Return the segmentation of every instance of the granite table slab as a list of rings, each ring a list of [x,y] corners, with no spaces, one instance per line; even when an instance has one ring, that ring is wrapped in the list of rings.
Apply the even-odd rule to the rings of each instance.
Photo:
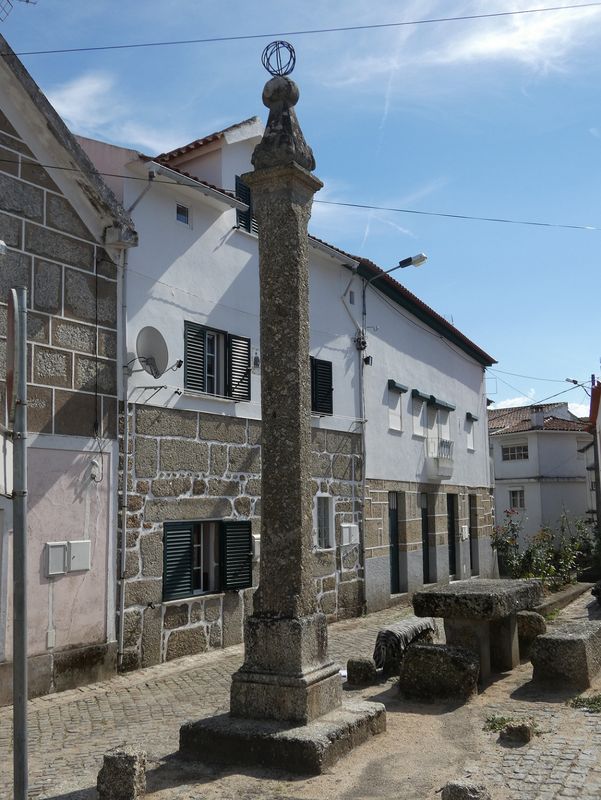
[[[475,579],[459,581],[419,591],[412,596],[415,615],[443,618],[447,644],[466,647],[480,655],[480,682],[485,683],[493,671],[504,671],[512,669],[520,663],[516,612],[529,609],[538,604],[542,597],[542,585],[538,580]]]

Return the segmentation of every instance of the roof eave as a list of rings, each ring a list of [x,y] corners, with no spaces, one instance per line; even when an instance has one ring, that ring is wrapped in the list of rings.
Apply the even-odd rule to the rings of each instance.
[[[248,211],[248,205],[237,199],[232,197],[225,193],[209,186],[193,178],[191,178],[156,161],[150,161],[146,164],[157,173],[169,178],[178,184],[195,190],[201,194],[213,204],[216,204],[221,207],[226,206],[237,210]]]

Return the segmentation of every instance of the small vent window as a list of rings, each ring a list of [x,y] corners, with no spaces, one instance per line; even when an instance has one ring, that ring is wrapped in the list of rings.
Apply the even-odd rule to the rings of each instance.
[[[189,208],[180,204],[176,204],[176,217],[177,221],[182,223],[189,226],[190,215]]]

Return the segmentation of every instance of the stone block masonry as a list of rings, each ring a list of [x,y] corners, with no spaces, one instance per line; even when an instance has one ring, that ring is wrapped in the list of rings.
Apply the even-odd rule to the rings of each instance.
[[[253,589],[200,595],[163,603],[163,526],[164,522],[251,519],[253,533],[260,533],[261,501],[261,421],[133,404],[129,406],[130,424],[126,552],[124,669],[135,669],[190,654],[241,643],[245,618],[252,612]],[[359,545],[342,545],[342,523],[355,521],[360,511],[362,460],[359,435],[313,428],[312,443],[314,462],[312,492],[330,495],[333,509],[335,547],[313,552],[313,571],[319,608],[331,621],[361,614],[364,602],[363,567]],[[253,562],[253,585],[258,583],[259,561]]]
[[[17,285],[27,286],[30,311],[28,320],[30,404],[29,423],[31,432],[92,437],[94,420],[98,416],[103,437],[116,436],[116,353],[117,297],[116,268],[108,253],[95,241],[75,210],[45,169],[35,159],[16,131],[5,122],[0,135],[2,146],[0,165],[0,236],[8,247],[0,274],[0,353],[5,353],[6,307],[9,289]],[[0,361],[0,395],[4,393],[5,365],[3,357]],[[99,409],[94,408],[98,356],[102,357],[98,363]],[[0,411],[0,422],[6,424],[5,410],[3,402]]]

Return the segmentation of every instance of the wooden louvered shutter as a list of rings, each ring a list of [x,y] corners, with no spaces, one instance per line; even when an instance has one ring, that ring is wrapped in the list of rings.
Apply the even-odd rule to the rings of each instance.
[[[250,188],[241,180],[239,176],[235,176],[235,193],[237,198],[249,206],[248,211],[237,210],[237,225],[252,233],[257,233],[258,229],[257,222],[253,215],[252,206],[252,201]]]
[[[222,521],[221,526],[221,564],[222,590],[236,590],[252,587],[252,546],[251,521]]]
[[[184,384],[185,388],[202,392],[206,392],[205,379],[205,350],[206,334],[205,330],[202,326],[186,321],[184,332]]]
[[[332,362],[318,359],[311,357],[311,410],[317,413],[327,414],[332,415],[333,409]]]
[[[192,555],[193,523],[164,523],[163,550],[163,600],[169,600],[186,597],[192,595]]]
[[[228,360],[227,367],[228,383],[226,392],[228,396],[236,400],[247,401],[251,400],[251,380],[250,357],[250,339],[230,334],[227,336],[227,356]]]

